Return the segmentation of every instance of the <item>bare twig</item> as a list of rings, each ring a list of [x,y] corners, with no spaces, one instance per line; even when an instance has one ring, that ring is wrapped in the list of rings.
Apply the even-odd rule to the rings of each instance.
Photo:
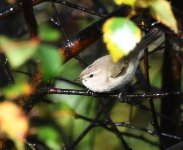
[[[63,0],[53,0],[54,2],[59,3],[63,5],[67,6],[71,8],[74,8],[81,11],[92,14],[93,15],[100,16],[101,17],[105,17],[106,15],[106,14],[99,12],[98,12],[94,10],[89,9],[85,7],[81,6],[77,4],[74,4],[74,3]]]
[[[75,141],[74,141],[69,145],[65,147],[65,150],[73,150],[77,145],[84,137],[85,135],[86,137],[86,135],[89,131],[95,127],[95,123],[99,118],[102,114],[102,110],[100,110],[96,115],[95,119],[92,121],[91,122],[85,130],[77,137]]]
[[[106,112],[106,108],[105,105],[108,104],[109,106],[112,105],[113,101],[109,100],[111,101],[109,101],[105,104],[101,101],[99,102],[101,106],[101,110],[102,110],[107,120],[111,127],[111,128],[118,137],[120,140],[122,144],[126,150],[131,150],[131,149],[127,143],[123,136],[115,125],[114,123],[108,114],[110,112]]]
[[[37,36],[38,32],[38,28],[35,16],[33,10],[32,0],[22,0],[22,5],[24,17],[30,33],[31,38],[32,37]]]
[[[166,41],[166,47],[164,53],[164,57],[162,69],[162,89],[168,91],[180,91],[181,89],[181,72],[182,68],[181,64],[174,54],[175,54],[174,48],[172,44],[173,44],[174,38],[176,38],[178,37],[167,35],[167,33],[165,37]],[[179,120],[181,116],[180,115],[178,111],[182,102],[182,98],[179,96],[175,96],[171,95],[167,97],[163,97],[161,103],[161,113],[164,115],[168,116],[177,120]],[[178,126],[161,118],[161,128],[162,132],[167,132],[167,131],[171,133],[176,133],[176,131],[178,131],[180,132],[176,134],[181,134]],[[176,143],[176,141],[166,138],[162,138],[161,141],[167,147],[168,147]]]
[[[57,3],[59,3],[68,7],[72,8],[77,9],[86,13],[90,13],[90,14],[102,17],[104,17],[106,14],[99,12],[97,12],[93,10],[91,10],[82,6],[80,6],[76,4],[63,0],[53,0]],[[17,3],[10,6],[2,10],[0,10],[0,20],[6,18],[6,17],[21,11],[21,7],[22,3],[21,2],[17,2]],[[48,2],[50,0],[32,0],[32,5],[34,6],[44,2]]]
[[[126,101],[126,102],[131,100],[128,99],[134,98],[138,98],[139,101],[142,101],[142,99],[153,98],[159,98],[171,96],[183,96],[183,91],[166,92],[153,92],[137,94],[128,94],[108,93],[98,93],[86,90],[80,90],[64,89],[58,88],[48,87],[44,94],[46,95],[49,94],[58,94],[75,95],[91,96],[96,97],[104,97],[119,98],[118,101],[118,102],[122,102],[122,103]]]
[[[155,108],[153,100],[153,98],[149,98],[150,107],[152,111],[153,122],[152,124],[156,130],[160,140],[161,137],[161,133],[157,117]],[[145,49],[145,57],[144,62],[145,72],[145,76],[147,83],[147,91],[150,92],[151,90],[149,75],[149,68],[148,53],[148,49]],[[161,144],[160,146],[162,146]],[[162,147],[161,148],[162,150]]]

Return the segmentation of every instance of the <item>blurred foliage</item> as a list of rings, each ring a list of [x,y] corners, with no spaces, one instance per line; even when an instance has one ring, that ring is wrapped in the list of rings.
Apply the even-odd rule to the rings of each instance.
[[[13,99],[19,97],[23,95],[30,95],[33,91],[34,90],[32,86],[31,88],[31,85],[27,83],[23,83],[23,82],[21,83],[10,85],[4,88],[0,91],[0,95],[2,95],[7,99]]]
[[[60,55],[59,54],[58,49],[50,45],[43,44],[41,45],[40,45],[36,54],[36,57],[39,62],[40,69],[44,79],[47,80],[51,79],[56,76],[58,75],[56,74],[58,74],[62,64],[62,59]]]
[[[176,33],[178,33],[177,23],[174,15],[172,11],[170,2],[167,0],[140,0],[136,1],[132,0],[113,0],[119,5],[124,4],[129,5],[133,7],[142,8],[148,8],[150,9],[150,13],[154,18],[167,26],[171,29]]]
[[[0,128],[2,133],[0,134],[4,133],[15,142],[16,145],[19,150],[24,150],[24,142],[26,135],[28,131],[28,119],[27,117],[20,108],[13,103],[8,101],[6,102],[1,102],[0,105]]]
[[[38,63],[43,77],[47,81],[53,81],[53,86],[66,89],[81,89],[81,87],[67,82],[63,80],[55,80],[55,77],[61,77],[73,81],[78,77],[82,69],[77,60],[73,59],[63,65],[63,60],[57,50],[56,46],[53,46],[55,41],[65,39],[60,34],[60,27],[50,27],[50,17],[55,17],[54,10],[48,3],[35,6],[35,12],[38,23],[43,24],[39,26],[39,37],[27,40],[27,35],[20,36],[17,28],[17,34],[9,35],[0,37],[0,51],[5,54],[8,59],[16,84],[7,86],[1,89],[0,95],[4,96],[7,102],[0,103],[0,125],[1,131],[4,131],[7,136],[16,142],[22,141],[16,145],[21,150],[25,137],[17,140],[16,132],[20,132],[27,133],[29,123],[29,128],[28,136],[34,135],[36,140],[40,141],[47,145],[50,149],[57,150],[63,149],[64,143],[69,144],[79,136],[90,123],[82,118],[82,116],[94,119],[100,107],[98,103],[99,99],[91,97],[68,95],[50,95],[40,98],[41,103],[37,104],[29,113],[25,115],[20,108],[9,101],[23,95],[31,95],[35,90],[31,85],[29,80],[34,71],[33,66],[30,62],[33,60]],[[133,22],[126,18],[112,18],[107,21],[103,28],[104,36],[104,41],[109,42],[107,47],[112,47],[111,53],[115,61],[122,57],[120,53],[128,54],[129,52],[140,39],[141,35],[140,31]],[[121,150],[122,148],[119,138],[113,133],[101,127],[96,127],[91,130],[82,140],[75,149],[82,150]],[[120,122],[128,122],[134,125],[154,130],[151,124],[151,113],[143,111],[136,107],[128,104],[121,104],[117,103],[110,107],[109,111],[113,121]],[[80,14],[80,11],[56,5],[59,11],[63,27],[67,35],[71,35],[79,31],[97,19],[89,14]],[[137,150],[145,149],[152,150],[158,150],[158,146],[149,142],[157,143],[158,139],[157,136],[153,136],[141,131],[122,127],[117,127],[120,131],[138,136],[137,138],[124,134],[125,139],[132,149]],[[177,30],[175,21],[168,2],[164,0],[153,0],[157,3],[150,4],[148,0],[143,0],[143,7],[152,7],[155,18],[172,28],[176,32]],[[156,55],[150,59],[150,79],[153,86],[160,87],[161,81],[161,54]],[[88,57],[93,56],[93,60],[97,58],[102,50],[101,43],[92,45],[86,52],[82,54],[88,62]],[[74,2],[80,4],[92,9],[94,8],[101,9],[97,4],[87,1],[79,0]],[[131,49],[121,51],[121,40],[127,37],[130,33],[127,44],[131,43]],[[109,0],[105,0],[103,3],[109,11],[114,10],[116,6]],[[4,25],[0,24],[0,27],[7,31],[10,30],[8,23],[12,25],[11,29],[16,30],[12,27],[17,26],[18,22],[13,23],[8,22]],[[132,6],[135,5],[133,0],[129,1],[125,0],[114,0],[118,4],[125,3]],[[19,70],[30,73],[28,75],[15,72]],[[160,104],[158,99],[156,103],[157,112]],[[142,137],[146,138],[150,142],[143,141]],[[111,43],[110,38],[114,38],[113,43]],[[23,31],[25,24],[20,27]],[[170,19],[167,24],[167,15]],[[105,120],[105,115],[100,118]],[[115,33],[118,35],[114,39]],[[162,8],[165,4],[166,8]]]
[[[17,1],[15,0],[8,0],[6,1],[10,4],[13,4]]]
[[[0,36],[0,47],[3,52],[4,52],[8,59],[10,64],[13,68],[16,68],[20,66],[26,62],[29,59],[33,56],[38,46],[39,42],[39,41],[34,39],[30,40],[22,41],[18,41],[12,40],[2,36],[1,38]]]
[[[58,30],[57,30],[54,28],[52,28],[45,24],[41,25],[39,27],[39,37],[44,41],[55,41],[59,39],[61,35],[62,34],[59,34]]]
[[[60,142],[59,137],[60,139],[59,134],[56,130],[55,130],[49,126],[45,127],[47,126],[42,127],[38,128],[37,134],[39,139],[42,141],[45,141],[43,142],[47,143],[48,147],[50,147],[52,149],[56,150],[60,150],[61,145],[59,144]]]
[[[118,61],[123,57],[129,54],[130,51],[132,51],[141,38],[141,33],[139,28],[131,21],[127,18],[139,13],[134,10],[136,9],[132,9],[131,13],[127,16],[129,17],[123,18],[115,17],[106,21],[103,26],[103,38],[110,53],[114,62]],[[176,33],[178,33],[177,24],[176,20],[171,9],[171,7],[170,3],[166,0],[137,0],[139,1],[131,0],[114,0],[115,3],[119,5],[124,4],[132,6],[132,8],[145,8],[149,8],[151,16],[155,18],[156,20],[161,22],[167,26],[171,29]]]

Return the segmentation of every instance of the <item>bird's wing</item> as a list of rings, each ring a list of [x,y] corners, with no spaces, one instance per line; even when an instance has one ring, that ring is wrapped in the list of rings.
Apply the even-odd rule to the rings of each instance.
[[[129,64],[128,60],[124,58],[124,59],[121,60],[117,63],[113,63],[113,66],[109,69],[111,69],[111,71],[110,74],[111,72],[110,77],[112,78],[116,78],[122,75],[123,74],[125,74]]]

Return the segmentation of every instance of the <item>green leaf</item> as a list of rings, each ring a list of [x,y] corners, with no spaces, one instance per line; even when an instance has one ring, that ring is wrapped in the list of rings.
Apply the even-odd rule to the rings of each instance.
[[[20,66],[26,62],[29,59],[33,56],[38,46],[39,42],[39,41],[35,39],[24,41],[17,41],[9,39],[5,37],[0,37],[0,47],[1,49],[5,54],[6,55],[11,66],[11,67],[16,68]]]
[[[52,149],[57,150],[57,149],[59,150],[60,148],[60,144],[59,144],[60,142],[59,133],[55,130],[52,128],[48,126],[46,126],[38,128],[38,132],[37,133],[39,138],[45,143]]]
[[[36,56],[39,59],[40,63],[40,69],[43,76],[44,80],[49,80],[57,75],[60,71],[61,66],[62,62],[61,55],[59,55],[58,49],[52,46],[45,44],[43,44],[39,46]]]
[[[58,40],[61,36],[60,32],[57,30],[48,26],[49,25],[41,25],[39,28],[39,35],[42,40],[47,41],[54,41]]]
[[[10,85],[4,88],[0,91],[1,96],[2,95],[7,99],[13,99],[23,95],[30,95],[33,91],[34,90],[28,83],[22,82],[22,83]]]
[[[119,61],[122,57],[127,55],[135,48],[136,44],[140,41],[141,37],[141,30],[130,20],[126,18],[120,17],[117,17],[109,19],[104,23],[103,28],[103,33],[104,31],[103,38],[105,43],[112,57],[114,62],[115,62]]]
[[[156,0],[152,2],[150,6],[151,15],[156,19],[164,24],[170,28],[176,33],[178,33],[178,29],[176,20],[173,13],[171,9],[171,6],[169,2],[165,0]]]
[[[67,115],[68,116],[72,116],[76,118],[78,117],[78,115],[72,107],[70,106],[65,102],[56,102],[58,103],[53,103],[55,104],[51,105],[50,110],[52,111],[52,115],[55,117],[62,117]]]

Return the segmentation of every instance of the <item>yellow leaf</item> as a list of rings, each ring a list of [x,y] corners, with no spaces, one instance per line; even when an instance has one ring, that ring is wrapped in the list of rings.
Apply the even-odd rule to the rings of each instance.
[[[120,17],[117,17],[109,19],[104,23],[102,31],[103,30],[104,33],[103,36],[104,41],[106,44],[107,48],[109,51],[111,55],[114,62],[115,62],[119,61],[122,57],[127,55],[135,48],[136,44],[140,41],[141,37],[141,30],[130,20],[126,18]]]
[[[23,112],[18,106],[13,103],[8,101],[9,102],[4,102],[0,103],[0,132],[2,132],[6,133],[8,137],[12,139],[17,145],[20,149],[20,146],[23,145],[28,129],[28,119]],[[23,147],[21,148],[22,150],[23,148]]]
[[[173,30],[176,33],[178,33],[178,30],[177,23],[171,8],[170,2],[169,2],[166,0],[136,0],[134,5],[137,7],[142,8],[149,8],[150,10],[151,16],[155,17],[154,18],[162,23]],[[123,1],[124,0],[115,0],[119,3]]]
[[[151,3],[150,7],[151,15],[157,20],[164,24],[170,28],[176,33],[178,33],[177,23],[173,13],[171,9],[171,6],[169,2],[165,0],[156,0],[152,3]]]
[[[3,36],[1,36],[0,39],[0,51],[3,51],[7,57],[10,64],[13,68],[17,68],[18,67],[24,63],[33,56],[40,42],[39,39],[35,39],[20,41],[17,40],[13,40]]]
[[[31,94],[31,92],[32,94],[34,90],[33,88],[30,84],[26,83],[18,83],[20,84],[16,84],[10,85],[8,86],[3,89],[2,90],[0,93],[4,95],[7,99],[12,99],[16,98],[20,96],[27,96]]]
[[[136,0],[114,0],[114,2],[118,5],[124,4],[132,6],[136,5],[135,4]]]
[[[137,0],[135,5],[137,6],[135,7],[145,8],[149,7],[151,4],[152,3],[156,1],[159,1],[157,0]]]

